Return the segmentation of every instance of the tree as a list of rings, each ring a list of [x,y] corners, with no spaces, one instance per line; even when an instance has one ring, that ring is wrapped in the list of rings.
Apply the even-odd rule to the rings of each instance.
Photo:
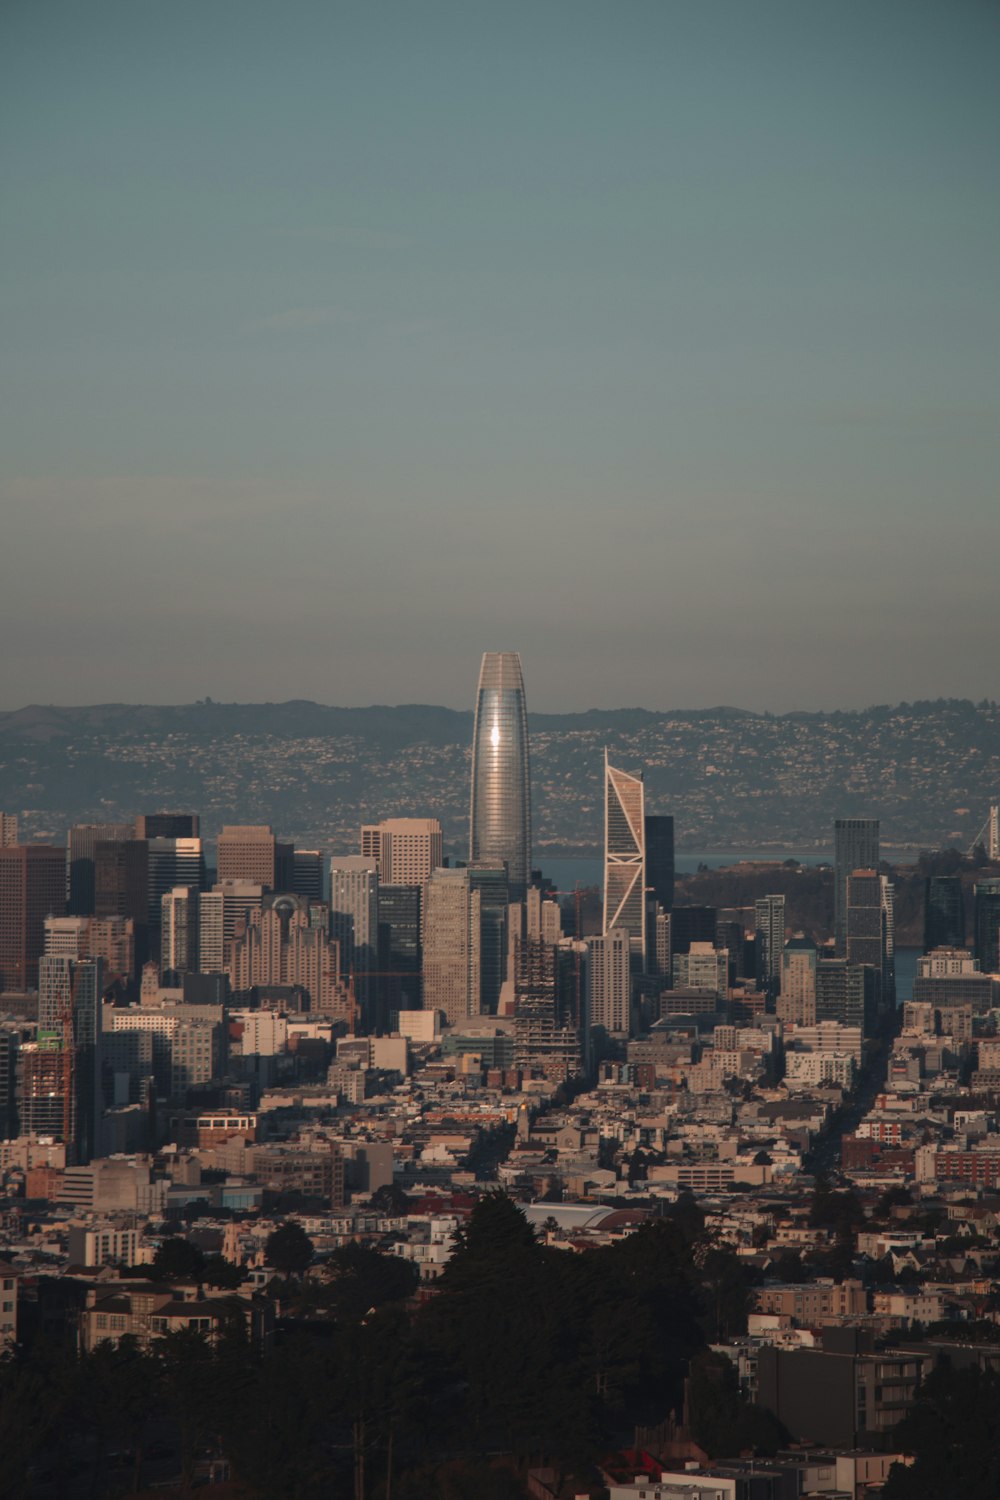
[[[196,1280],[201,1278],[205,1265],[204,1253],[196,1246],[178,1235],[162,1241],[155,1253],[150,1269],[152,1279],[170,1282],[178,1280]]]
[[[313,1256],[313,1243],[300,1224],[290,1219],[277,1228],[268,1238],[265,1245],[265,1262],[284,1275],[291,1276],[301,1275],[310,1264]]]
[[[894,1431],[894,1441],[902,1451],[915,1457],[913,1467],[894,1466],[884,1491],[885,1500],[949,1500],[960,1494],[964,1500],[994,1500],[1000,1492],[1000,1374],[974,1366],[957,1371],[944,1361],[929,1374],[912,1409]]]
[[[232,1291],[239,1286],[244,1278],[243,1268],[228,1261],[220,1254],[216,1253],[206,1257],[203,1270],[203,1279],[209,1286]]]

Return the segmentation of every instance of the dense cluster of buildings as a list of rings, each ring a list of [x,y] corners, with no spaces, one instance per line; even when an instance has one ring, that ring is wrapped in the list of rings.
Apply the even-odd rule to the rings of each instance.
[[[440,821],[427,815],[364,824],[353,851],[329,856],[282,841],[269,826],[224,826],[211,868],[196,814],[158,813],[71,828],[65,846],[19,843],[16,815],[0,815],[0,1267],[0,1341],[17,1341],[19,1307],[38,1320],[72,1282],[82,1345],[192,1326],[210,1334],[221,1314],[209,1298],[149,1287],[142,1274],[161,1243],[194,1217],[200,1243],[241,1269],[249,1319],[257,1318],[268,1231],[293,1213],[321,1254],[358,1238],[414,1263],[431,1283],[451,1255],[453,1232],[486,1181],[522,1201],[540,1236],[570,1252],[613,1241],[686,1191],[697,1195],[713,1235],[759,1272],[760,1290],[746,1327],[722,1344],[748,1397],[772,1409],[799,1442],[824,1446],[822,1493],[867,1494],[876,1482],[850,1455],[896,1424],[931,1356],[914,1331],[994,1316],[1000,1212],[1000,879],[977,883],[970,930],[958,877],[927,880],[925,949],[910,999],[896,1007],[892,883],[881,868],[877,820],[837,820],[832,936],[788,932],[782,895],[763,896],[751,911],[674,905],[673,819],[647,809],[643,777],[604,760],[605,860],[602,920],[588,933],[579,902],[532,872],[528,725],[519,658],[503,652],[485,656],[475,708],[468,859],[446,862]],[[674,1473],[664,1463],[610,1492],[742,1496],[738,1473]],[[837,1229],[817,1218],[813,1188],[817,1165],[853,1186],[860,1213]],[[812,1271],[787,1281],[791,1261]]]

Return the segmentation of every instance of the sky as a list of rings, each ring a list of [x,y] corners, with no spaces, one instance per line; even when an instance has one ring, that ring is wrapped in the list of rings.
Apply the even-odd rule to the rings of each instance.
[[[341,704],[424,702],[471,707],[483,650],[521,651],[529,706],[548,711],[620,706],[812,709],[997,692],[1000,411],[1000,7],[995,0],[173,0],[8,0],[0,9],[0,704],[312,699]]]

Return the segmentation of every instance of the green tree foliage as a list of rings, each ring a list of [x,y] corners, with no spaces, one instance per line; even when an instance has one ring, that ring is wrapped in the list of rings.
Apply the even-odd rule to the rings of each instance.
[[[983,1371],[976,1367],[956,1371],[943,1362],[928,1377],[914,1407],[895,1430],[894,1440],[904,1452],[915,1456],[913,1467],[894,1466],[884,1492],[884,1500],[951,1500],[958,1495],[964,1500],[994,1500],[1000,1493],[1000,1375],[991,1370]]]
[[[265,1244],[266,1263],[285,1276],[300,1276],[310,1265],[313,1255],[313,1243],[299,1223],[289,1219],[269,1235]]]

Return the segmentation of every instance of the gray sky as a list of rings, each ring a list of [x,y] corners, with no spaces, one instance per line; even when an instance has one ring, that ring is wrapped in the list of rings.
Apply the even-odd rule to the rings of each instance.
[[[520,649],[532,707],[651,706],[835,707],[929,696],[996,696],[1000,208],[1000,7],[988,0],[676,0],[11,0],[0,11],[2,409],[5,434],[0,510],[0,703],[310,698],[339,703],[425,701],[470,706],[483,649]]]

